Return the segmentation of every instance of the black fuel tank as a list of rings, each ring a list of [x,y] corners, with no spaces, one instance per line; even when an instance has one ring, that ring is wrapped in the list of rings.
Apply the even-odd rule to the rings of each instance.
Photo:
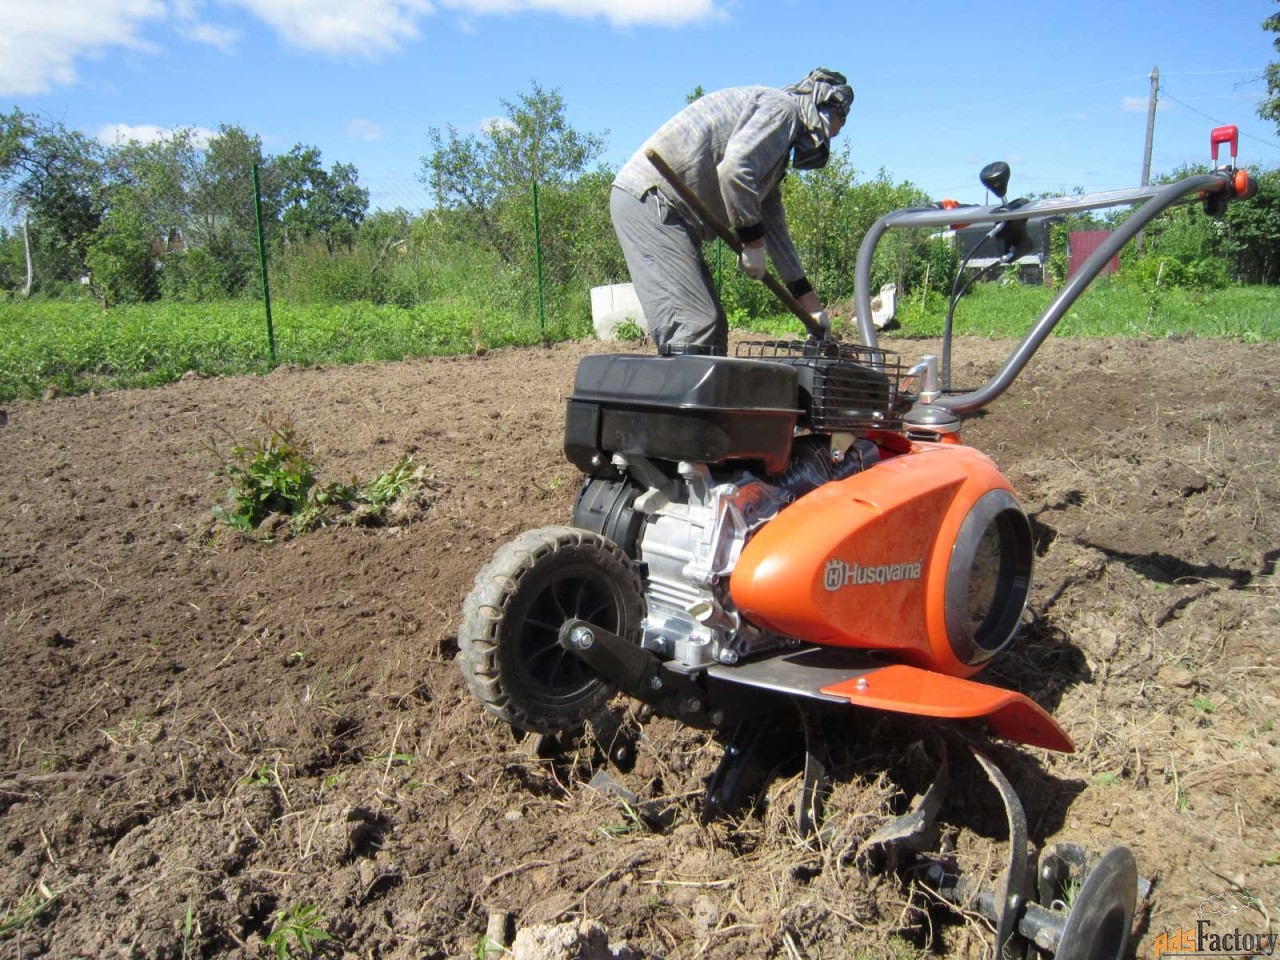
[[[605,354],[585,357],[580,363],[566,415],[565,450],[568,459],[586,473],[592,473],[615,453],[639,455],[658,460],[718,463],[733,460],[762,460],[770,473],[783,470],[788,462],[793,432],[800,413],[797,371],[788,364],[762,360],[690,355],[656,356]]]

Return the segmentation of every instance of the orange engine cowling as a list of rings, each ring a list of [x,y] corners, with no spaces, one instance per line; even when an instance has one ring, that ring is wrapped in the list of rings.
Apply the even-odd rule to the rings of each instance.
[[[816,644],[882,650],[890,657],[955,676],[971,676],[1009,643],[1019,626],[1030,592],[1033,541],[1029,522],[1005,478],[988,458],[970,447],[948,444],[912,444],[911,450],[843,480],[831,482],[802,497],[762,527],[745,546],[730,578],[730,592],[737,609],[753,623],[778,633]]]

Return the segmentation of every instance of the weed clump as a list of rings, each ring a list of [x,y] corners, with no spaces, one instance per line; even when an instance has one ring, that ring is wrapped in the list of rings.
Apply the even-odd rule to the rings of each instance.
[[[312,443],[296,429],[290,418],[277,421],[266,415],[262,421],[267,433],[246,442],[236,442],[214,475],[231,481],[225,504],[213,506],[214,519],[239,532],[275,536],[282,530],[295,535],[309,532],[323,526],[346,524],[376,526],[384,523],[388,508],[414,487],[425,485],[424,471],[407,453],[391,467],[363,485],[356,480],[321,482]]]

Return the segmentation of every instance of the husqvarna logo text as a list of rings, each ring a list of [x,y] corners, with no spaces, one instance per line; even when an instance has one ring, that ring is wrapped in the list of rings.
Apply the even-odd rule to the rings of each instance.
[[[827,560],[824,570],[824,587],[830,593],[851,585],[872,585],[883,586],[889,583],[920,579],[922,571],[922,560],[870,566],[851,564],[839,559]]]

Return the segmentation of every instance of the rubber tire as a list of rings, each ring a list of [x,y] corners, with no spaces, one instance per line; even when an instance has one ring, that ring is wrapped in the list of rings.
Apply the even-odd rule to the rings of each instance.
[[[459,633],[460,667],[470,689],[489,712],[520,730],[544,735],[576,731],[614,692],[612,686],[572,653],[558,646],[558,631],[562,622],[575,616],[638,643],[643,612],[642,584],[633,564],[622,549],[607,538],[579,527],[551,526],[528,531],[502,547],[478,573],[473,588],[465,600]]]

